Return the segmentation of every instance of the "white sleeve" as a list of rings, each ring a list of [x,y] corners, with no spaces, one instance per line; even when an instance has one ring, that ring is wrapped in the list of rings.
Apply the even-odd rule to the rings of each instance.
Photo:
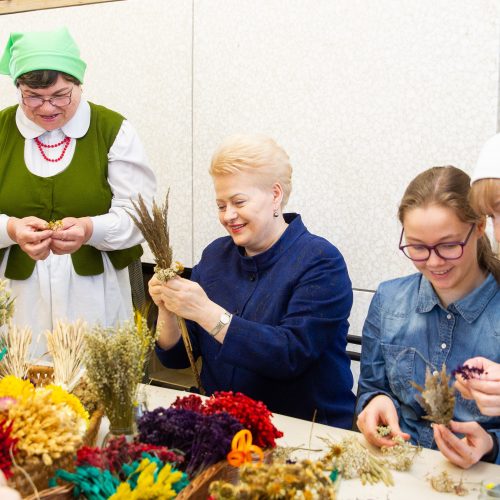
[[[156,181],[155,176],[149,165],[144,149],[135,130],[129,122],[124,120],[116,138],[108,154],[108,180],[113,196],[109,212],[102,215],[91,217],[93,224],[93,233],[87,244],[103,251],[125,249],[145,241],[132,220],[128,212],[135,213],[130,198],[137,200],[139,192],[147,205],[151,206],[156,187]]]
[[[8,215],[4,214],[0,214],[0,248],[4,248],[12,245],[16,243],[9,237],[7,230],[7,223],[10,217]]]

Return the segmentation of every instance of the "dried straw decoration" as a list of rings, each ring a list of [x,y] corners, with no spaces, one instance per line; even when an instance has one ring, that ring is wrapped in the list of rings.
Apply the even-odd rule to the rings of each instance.
[[[155,270],[155,277],[161,281],[167,281],[182,273],[184,267],[178,262],[172,263],[173,253],[170,244],[170,238],[167,219],[168,213],[168,202],[169,192],[168,190],[163,206],[159,207],[153,199],[152,206],[152,217],[141,195],[139,193],[138,202],[132,201],[132,204],[137,214],[137,218],[134,214],[129,214],[134,222],[141,232],[152,252],[156,263]],[[177,317],[181,335],[198,388],[201,394],[205,394],[201,383],[201,379],[194,358],[193,351],[191,342],[184,318]]]
[[[0,332],[0,344],[6,348],[7,352],[0,365],[0,376],[13,375],[22,379],[27,374],[29,366],[28,362],[29,350],[32,338],[32,333],[29,327],[20,328],[15,325],[9,320],[8,324]]]
[[[62,321],[57,321],[53,331],[46,331],[47,345],[49,353],[52,355],[54,368],[53,376],[55,384],[60,386],[67,390],[71,390],[76,386],[83,368],[83,359],[85,343],[84,336],[87,330],[87,326],[85,322],[80,319],[73,323],[65,323]]]
[[[454,389],[452,384],[450,387],[450,376],[447,375],[444,363],[440,372],[431,373],[429,366],[426,370],[425,387],[419,385],[412,381],[411,385],[420,392],[421,396],[417,396],[418,401],[427,414],[421,418],[440,424],[448,426],[453,416],[455,402]]]

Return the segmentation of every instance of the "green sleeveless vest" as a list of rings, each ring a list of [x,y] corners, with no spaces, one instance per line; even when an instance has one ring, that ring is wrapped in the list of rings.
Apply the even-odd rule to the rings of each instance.
[[[15,122],[17,105],[0,111],[0,213],[20,218],[28,216],[35,216],[47,221],[71,217],[95,216],[107,213],[111,205],[112,193],[107,180],[108,154],[124,119],[121,115],[102,106],[89,103],[91,108],[91,117],[89,129],[84,137],[78,138],[73,159],[64,171],[56,175],[44,178],[31,173],[26,166],[24,159],[24,151],[25,139],[20,133]],[[103,273],[104,269],[101,252],[92,246],[84,245],[70,256],[76,273],[83,276],[97,275]],[[5,273],[6,278],[20,280],[30,278],[36,263],[16,244],[11,246]],[[115,268],[121,270],[142,255],[142,247],[137,245],[127,249],[106,252]],[[6,249],[0,249],[0,263],[3,259]]]

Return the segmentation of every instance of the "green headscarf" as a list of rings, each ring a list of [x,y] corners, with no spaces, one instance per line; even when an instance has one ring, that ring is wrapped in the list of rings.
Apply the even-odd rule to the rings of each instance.
[[[21,75],[34,70],[57,70],[68,74],[76,78],[82,83],[86,67],[86,63],[81,59],[79,49],[66,27],[62,27],[53,31],[43,32],[11,33],[0,62],[0,73],[10,75],[14,81]]]

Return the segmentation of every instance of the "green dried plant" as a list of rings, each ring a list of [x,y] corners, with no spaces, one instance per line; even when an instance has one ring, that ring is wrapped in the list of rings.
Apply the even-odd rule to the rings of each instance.
[[[118,434],[122,430],[130,429],[133,422],[137,400],[137,388],[144,375],[145,365],[154,345],[156,339],[147,326],[146,318],[140,317],[135,323],[127,322],[115,328],[105,328],[97,326],[85,334],[85,343],[86,347],[84,359],[87,371],[87,377],[96,391],[110,421],[110,431]]]
[[[441,371],[432,373],[428,367],[426,368],[425,388],[411,381],[411,385],[421,393],[417,398],[417,400],[424,410],[426,415],[422,417],[435,423],[442,424],[448,426],[453,416],[455,402],[454,389],[450,382],[451,376],[447,376],[445,363],[443,365]]]

